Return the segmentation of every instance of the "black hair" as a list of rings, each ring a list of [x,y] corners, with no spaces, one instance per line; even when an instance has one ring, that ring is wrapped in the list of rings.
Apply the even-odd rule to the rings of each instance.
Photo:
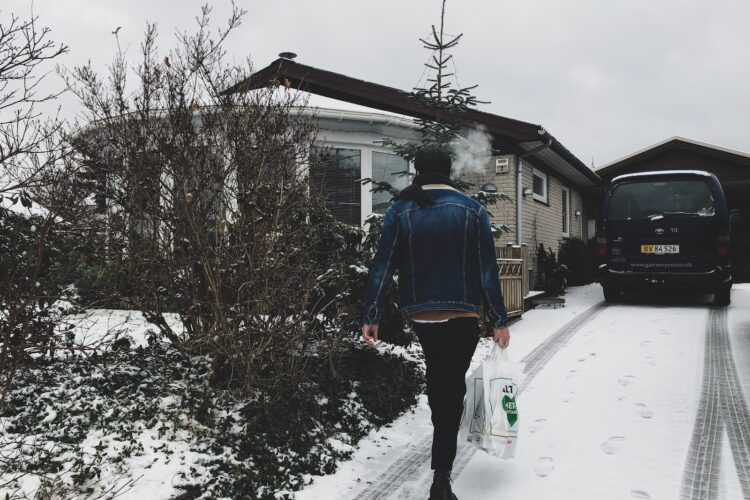
[[[452,158],[450,154],[446,149],[436,146],[429,146],[418,150],[414,157],[414,165],[416,170],[420,173],[425,173],[436,172],[449,176],[452,164]]]

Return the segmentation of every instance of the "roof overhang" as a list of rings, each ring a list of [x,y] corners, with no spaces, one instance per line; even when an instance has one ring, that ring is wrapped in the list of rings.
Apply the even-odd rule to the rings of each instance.
[[[288,59],[281,58],[242,81],[225,90],[225,94],[251,91],[275,85],[284,85],[314,94],[391,113],[429,120],[438,118],[436,110],[420,106],[405,91],[301,64]],[[576,157],[541,126],[472,109],[452,116],[455,121],[468,128],[482,127],[493,136],[493,148],[503,152],[520,153],[530,150],[527,146],[551,138],[551,145],[548,151],[532,155],[556,170],[573,184],[583,187],[590,187],[599,183],[600,177]]]
[[[750,154],[721,147],[681,137],[675,136],[643,149],[602,166],[595,171],[602,177],[611,178],[628,168],[641,162],[647,159],[668,151],[677,149],[694,152],[712,157],[750,166]]]

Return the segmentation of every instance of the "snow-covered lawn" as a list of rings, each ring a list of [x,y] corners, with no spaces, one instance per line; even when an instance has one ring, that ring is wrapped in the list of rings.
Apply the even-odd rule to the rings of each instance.
[[[337,462],[348,457],[359,439],[379,422],[388,421],[414,404],[414,396],[420,388],[421,373],[413,362],[406,366],[400,356],[381,356],[358,343],[338,365],[347,377],[332,377],[328,360],[311,356],[306,359],[309,371],[304,382],[279,381],[278,392],[261,388],[248,395],[213,389],[209,386],[210,360],[207,356],[185,356],[150,332],[156,332],[140,313],[114,310],[91,310],[65,320],[74,327],[72,339],[80,346],[87,346],[83,354],[62,351],[56,360],[43,359],[38,366],[18,371],[8,400],[0,416],[0,499],[47,498],[45,491],[55,492],[54,498],[109,498],[166,500],[190,492],[190,498],[288,498],[313,475],[333,471]],[[361,387],[374,371],[387,376],[390,381],[374,387]],[[173,316],[166,319],[177,328],[180,319]]]
[[[518,398],[522,424],[517,457],[505,462],[477,451],[455,479],[454,490],[461,500],[512,499],[587,499],[678,498],[701,396],[705,339],[710,311],[710,296],[663,301],[656,297],[631,299],[608,307],[588,321],[554,355]],[[402,484],[379,488],[389,494],[381,498],[424,498],[430,481],[429,461],[417,472],[394,474],[392,463],[407,463],[432,432],[426,398],[422,397],[415,411],[400,418],[389,428],[376,431],[360,442],[359,450],[334,475],[317,478],[296,497],[305,500],[337,498],[373,498],[379,482],[388,481]],[[603,300],[599,285],[568,289],[566,308],[536,308],[511,327],[511,358],[520,360],[565,323]],[[737,367],[746,395],[750,384],[750,285],[735,285],[729,316],[729,331]],[[743,498],[737,473],[725,435],[718,481],[718,498]],[[491,342],[483,339],[473,361],[474,366],[489,353]]]

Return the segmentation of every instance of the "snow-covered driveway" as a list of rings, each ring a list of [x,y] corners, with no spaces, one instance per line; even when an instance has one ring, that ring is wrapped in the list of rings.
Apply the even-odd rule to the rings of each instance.
[[[502,498],[515,499],[750,498],[750,420],[746,403],[750,394],[750,285],[735,285],[732,306],[726,309],[713,309],[705,296],[664,302],[652,297],[604,307],[598,285],[570,289],[567,308],[533,310],[512,327],[511,356],[526,361],[531,378],[518,400],[522,424],[517,458],[504,462],[466,447],[460,450],[454,469],[454,489],[461,500]],[[429,469],[429,412],[424,398],[414,412],[364,440],[352,459],[332,476],[317,479],[297,496],[302,499],[345,498],[425,498],[431,477]],[[490,341],[482,342],[473,362],[477,363],[490,351]]]

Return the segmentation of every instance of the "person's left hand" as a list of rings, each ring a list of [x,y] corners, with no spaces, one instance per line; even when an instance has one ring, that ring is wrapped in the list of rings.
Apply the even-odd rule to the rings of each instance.
[[[378,340],[378,330],[379,326],[376,322],[375,324],[363,325],[362,328],[362,333],[363,341],[369,345],[369,346],[373,348]]]
[[[501,328],[493,328],[493,338],[496,343],[503,349],[507,348],[509,344],[510,338],[510,333],[507,327]]]

